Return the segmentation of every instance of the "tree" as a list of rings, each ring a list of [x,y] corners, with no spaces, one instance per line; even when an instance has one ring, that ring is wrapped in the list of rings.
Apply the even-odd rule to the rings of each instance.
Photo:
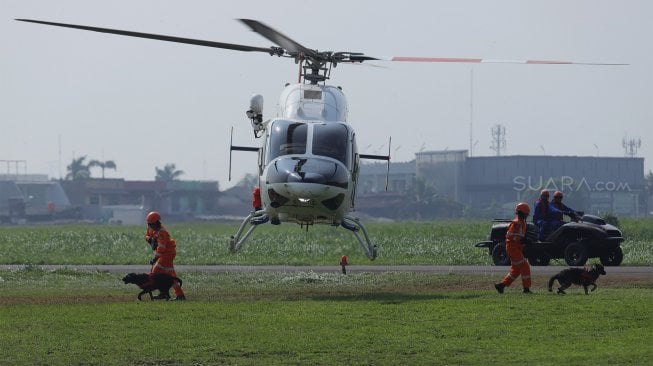
[[[644,186],[645,184],[645,190],[648,196],[653,196],[653,171],[649,171],[647,175],[645,177],[645,181]]]
[[[104,161],[104,162],[97,160],[91,160],[88,164],[88,168],[96,167],[100,167],[102,171],[102,179],[106,178],[105,177],[105,169],[112,169],[116,170],[118,168],[117,167],[114,161],[110,160]]]
[[[155,180],[160,181],[166,181],[168,182],[173,181],[179,178],[179,177],[185,173],[181,170],[176,170],[175,164],[166,164],[164,168],[160,169],[156,166],[155,169],[156,173]]]
[[[86,159],[86,155],[76,159],[74,157],[70,165],[67,166],[68,173],[65,178],[67,180],[75,180],[86,179],[90,177],[89,165],[85,164],[84,161]]]
[[[650,199],[653,195],[653,171],[649,171],[645,177],[644,184],[644,197],[640,197],[640,203],[642,207],[646,207],[645,215],[649,215],[653,210],[653,203]]]
[[[259,177],[253,174],[247,173],[237,184],[237,186],[246,187],[250,188],[258,185]]]

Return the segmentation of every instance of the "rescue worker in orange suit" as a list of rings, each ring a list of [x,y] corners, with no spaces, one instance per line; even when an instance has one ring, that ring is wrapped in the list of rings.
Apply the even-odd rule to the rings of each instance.
[[[527,229],[527,225],[526,220],[530,213],[530,208],[527,203],[522,202],[517,204],[515,211],[516,215],[515,219],[510,223],[506,235],[506,251],[511,263],[510,271],[500,283],[495,284],[495,288],[500,294],[504,292],[505,287],[510,286],[521,274],[523,289],[523,293],[533,293],[530,291],[531,283],[531,276],[530,267],[526,259],[523,254],[524,239]]]
[[[174,267],[173,262],[176,256],[176,241],[170,235],[165,227],[161,223],[161,217],[158,212],[154,211],[147,215],[146,220],[148,228],[146,229],[145,239],[150,245],[154,253],[154,257],[149,263],[153,265],[151,273],[165,273],[174,277],[177,277]],[[176,280],[173,284],[173,289],[176,296],[175,300],[186,300],[185,295],[179,283]],[[160,294],[154,298],[160,299],[164,298]]]

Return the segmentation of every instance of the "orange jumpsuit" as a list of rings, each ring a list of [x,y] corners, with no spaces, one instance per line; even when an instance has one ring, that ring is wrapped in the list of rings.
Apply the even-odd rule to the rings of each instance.
[[[531,276],[530,267],[526,259],[523,254],[523,239],[526,233],[527,227],[526,221],[517,217],[509,225],[506,235],[506,252],[511,261],[511,266],[508,275],[500,282],[507,287],[521,275],[523,287],[526,288],[531,288]]]
[[[145,239],[148,243],[152,239],[156,240],[158,244],[155,250],[155,255],[156,261],[152,269],[152,273],[165,273],[172,276],[177,277],[174,267],[173,262],[176,256],[176,242],[169,234],[165,227],[161,226],[160,229],[156,230],[148,227],[145,235]],[[176,297],[184,296],[184,293],[178,281],[174,281],[173,287]]]

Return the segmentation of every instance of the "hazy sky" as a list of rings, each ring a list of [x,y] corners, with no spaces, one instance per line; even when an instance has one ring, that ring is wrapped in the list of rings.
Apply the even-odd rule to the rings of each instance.
[[[229,131],[234,126],[234,144],[256,146],[245,112],[252,94],[259,93],[265,97],[265,119],[275,116],[277,97],[285,84],[297,80],[297,67],[292,60],[258,53],[246,53],[17,22],[13,18],[30,18],[265,47],[273,45],[234,19],[259,19],[311,49],[361,52],[373,56],[473,57],[501,59],[541,59],[625,63],[630,66],[374,63],[375,67],[339,65],[332,74],[331,84],[342,86],[349,101],[350,123],[356,129],[361,153],[384,153],[392,136],[392,161],[409,161],[417,150],[469,149],[471,131],[474,156],[491,155],[491,127],[499,123],[506,127],[507,154],[539,155],[624,156],[622,138],[642,138],[638,156],[644,157],[646,172],[653,168],[653,50],[649,41],[653,32],[653,1],[550,1],[375,1],[131,1],[56,1],[0,0],[0,160],[26,160],[28,173],[44,173],[57,179],[74,157],[115,161],[119,170],[106,172],[106,176],[150,180],[157,168],[171,162],[186,173],[184,179],[218,180],[223,188],[232,185],[246,173],[255,171],[256,158],[253,153],[234,152],[233,182],[227,182]]]

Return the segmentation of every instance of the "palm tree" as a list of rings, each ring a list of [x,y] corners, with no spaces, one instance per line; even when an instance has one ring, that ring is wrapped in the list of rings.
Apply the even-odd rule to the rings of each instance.
[[[162,170],[155,166],[156,175],[155,180],[160,181],[173,181],[175,180],[185,173],[181,170],[176,170],[175,164],[166,164]]]
[[[90,177],[89,165],[83,163],[87,156],[83,156],[76,159],[74,157],[70,165],[67,166],[68,173],[65,178],[67,180],[73,180],[86,179]]]
[[[117,167],[114,161],[110,160],[104,161],[104,162],[97,160],[91,160],[88,165],[88,168],[96,167],[96,166],[101,168],[102,172],[102,179],[106,178],[105,177],[105,169],[112,169],[117,170]]]

